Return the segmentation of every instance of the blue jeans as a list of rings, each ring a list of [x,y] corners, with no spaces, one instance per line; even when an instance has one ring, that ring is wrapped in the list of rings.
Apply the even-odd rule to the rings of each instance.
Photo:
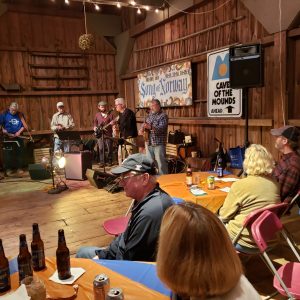
[[[61,150],[63,150],[63,152],[68,153],[66,152],[70,152],[70,144],[67,142],[62,142],[59,138],[55,137],[54,140],[54,152]]]
[[[96,256],[96,252],[94,251],[102,249],[99,247],[90,246],[86,246],[84,247],[80,247],[76,254],[75,258],[86,258],[91,259]]]
[[[158,169],[158,173],[159,175],[168,174],[168,166],[166,158],[166,145],[156,145],[154,146],[150,145],[146,145],[146,155],[151,158],[157,162]]]

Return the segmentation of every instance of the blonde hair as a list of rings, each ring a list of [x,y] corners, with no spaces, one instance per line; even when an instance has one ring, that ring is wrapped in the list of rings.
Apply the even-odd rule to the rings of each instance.
[[[183,296],[195,297],[201,299],[225,294],[235,287],[239,280],[242,273],[242,265],[224,226],[218,218],[211,212],[205,208],[195,204],[186,202],[188,203],[178,205],[174,205],[168,208],[163,218],[160,231],[158,252],[157,257],[157,273],[161,280],[174,292]]]
[[[252,144],[248,149],[247,147],[245,154],[245,158],[243,164],[244,171],[249,175],[268,175],[272,173],[275,163],[273,158],[266,148],[261,145],[257,144]]]

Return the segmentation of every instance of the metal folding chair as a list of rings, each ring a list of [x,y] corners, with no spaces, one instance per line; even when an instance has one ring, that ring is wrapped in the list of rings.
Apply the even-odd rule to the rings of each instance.
[[[300,299],[300,256],[295,246],[295,244],[286,231],[283,226],[277,215],[272,212],[267,210],[262,213],[253,223],[251,227],[252,236],[264,258],[269,267],[273,271],[274,275],[273,285],[279,293],[283,295],[288,297],[288,299]],[[277,271],[272,261],[267,253],[268,242],[274,239],[277,232],[281,233],[299,262],[289,262],[280,267]],[[272,296],[265,299],[270,299],[273,295]]]

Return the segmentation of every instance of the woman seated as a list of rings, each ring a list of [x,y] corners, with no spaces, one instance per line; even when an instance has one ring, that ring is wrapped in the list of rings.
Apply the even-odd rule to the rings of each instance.
[[[261,298],[243,274],[243,272],[240,260],[233,247],[230,239],[222,222],[210,211],[198,205],[186,202],[188,203],[178,205],[174,205],[168,208],[163,218],[160,231],[158,252],[157,257],[157,272],[159,277],[174,294],[172,299],[183,299],[198,300],[202,299],[219,300],[232,300],[236,299],[243,300],[257,300]]]
[[[219,215],[221,219],[226,225],[227,230],[231,238],[233,240],[242,227],[243,222],[246,216],[255,210],[280,202],[280,191],[278,183],[270,176],[274,167],[274,161],[272,155],[261,145],[253,144],[246,150],[243,165],[244,172],[248,176],[232,184],[230,191],[227,196],[223,205],[219,211]],[[235,246],[237,250],[250,252],[257,249],[255,242],[252,239],[249,231],[246,228],[242,233],[240,238]]]

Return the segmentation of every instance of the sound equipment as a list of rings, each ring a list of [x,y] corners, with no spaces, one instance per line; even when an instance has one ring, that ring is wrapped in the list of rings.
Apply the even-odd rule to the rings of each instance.
[[[245,45],[230,47],[229,52],[229,63],[230,83],[230,87],[235,89],[249,87],[257,87],[263,85],[263,57],[262,48],[260,44],[253,45]]]
[[[66,180],[67,179],[76,180],[85,180],[87,179],[86,174],[86,170],[92,168],[92,153],[89,151],[81,151],[83,152],[75,153],[65,153],[64,156],[66,160],[65,171]]]
[[[46,170],[44,166],[41,164],[29,164],[28,167],[29,174],[31,179],[34,180],[42,180],[51,178],[51,174],[49,170]]]
[[[108,185],[112,184],[115,180],[117,177],[117,176],[110,174],[94,170],[90,169],[87,169],[86,174],[88,181],[89,179],[90,184],[99,189],[101,188],[105,188]]]

